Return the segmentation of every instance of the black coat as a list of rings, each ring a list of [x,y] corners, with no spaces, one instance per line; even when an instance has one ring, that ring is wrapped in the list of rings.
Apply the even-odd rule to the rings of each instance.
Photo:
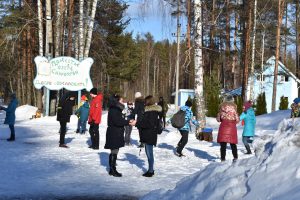
[[[121,103],[117,103],[114,105],[110,105],[110,107],[108,113],[108,117],[107,121],[108,125],[106,133],[106,143],[104,147],[106,149],[119,149],[120,147],[124,147],[125,142],[124,141],[124,126],[130,125],[129,124],[129,120],[125,120],[122,111],[124,109],[124,105],[120,104]]]
[[[141,132],[141,142],[144,143],[152,145],[156,145],[157,143],[157,139],[159,120],[159,116],[162,110],[161,106],[157,105],[150,105],[152,106],[147,106],[145,107],[145,111],[140,120],[141,121],[137,121],[137,126]]]
[[[138,98],[135,100],[135,104],[134,109],[132,114],[132,118],[131,116],[130,118],[134,119],[136,114],[137,116],[137,121],[139,121],[144,112],[144,99],[142,98]]]
[[[72,115],[73,107],[75,103],[75,100],[70,100],[70,97],[75,97],[76,99],[76,94],[72,93],[74,92],[69,92],[62,96],[61,100],[59,102],[57,110],[57,121],[64,122],[70,122],[70,116]]]

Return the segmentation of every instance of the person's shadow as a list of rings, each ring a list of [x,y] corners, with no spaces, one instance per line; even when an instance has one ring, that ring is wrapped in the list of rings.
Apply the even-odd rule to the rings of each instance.
[[[66,144],[71,143],[74,138],[74,137],[70,138],[66,138],[65,141]]]
[[[106,169],[109,173],[110,168],[109,170],[109,153],[105,152],[101,152],[97,154],[99,154],[100,161],[100,165],[106,167]]]
[[[173,146],[166,143],[161,143],[160,145],[159,143],[157,147],[160,148],[162,148],[170,150],[174,153],[176,152],[176,148]]]
[[[143,170],[144,171],[148,170],[144,167],[145,161],[141,159],[135,155],[129,153],[125,153],[126,158],[122,160],[127,160],[130,164],[135,165],[139,168]]]
[[[203,159],[207,159],[209,161],[214,161],[214,160],[218,158],[213,156],[212,156],[206,152],[201,150],[188,147],[189,148],[185,148],[188,150],[194,153],[194,155],[198,157]]]

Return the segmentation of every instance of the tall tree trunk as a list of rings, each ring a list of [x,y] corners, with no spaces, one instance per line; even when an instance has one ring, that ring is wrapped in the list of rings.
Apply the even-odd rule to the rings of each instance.
[[[92,8],[91,12],[91,16],[89,16],[89,20],[88,24],[87,35],[85,48],[84,52],[84,56],[85,58],[89,56],[89,52],[91,43],[92,36],[94,24],[94,20],[96,11],[97,5],[98,0],[93,0]]]
[[[27,47],[26,45],[27,53],[26,61],[27,69],[27,82],[26,99],[26,103],[30,105],[31,105],[32,89],[32,78],[31,74],[32,70],[31,51],[32,51],[31,40],[32,40],[31,35],[31,28],[32,27],[28,26],[27,33]]]
[[[56,16],[55,33],[55,48],[54,46],[55,53],[55,57],[61,56],[60,55],[60,45],[61,29],[61,20],[62,22],[61,17],[62,19],[61,10],[61,1],[64,1],[62,0],[56,0]]]
[[[38,15],[38,29],[39,47],[39,56],[43,56],[44,54],[43,50],[44,46],[43,39],[43,16],[42,5],[41,0],[37,0],[38,9],[37,7]],[[39,90],[37,90],[37,106],[41,111],[42,109],[42,93],[41,89]]]
[[[234,47],[233,64],[233,69],[232,69],[234,76],[234,81],[233,79],[234,87],[235,88],[237,88],[240,84],[240,72],[238,62],[238,53],[237,42],[238,28],[239,24],[238,23],[238,14],[239,13],[235,12],[235,24],[234,39],[234,43],[233,41]]]
[[[230,0],[226,0],[226,37],[226,41],[225,60],[226,65],[225,70],[225,77],[224,77],[226,82],[225,87],[225,89],[233,89],[232,67],[230,59],[231,59],[230,46],[231,48],[230,39],[230,7],[229,9],[230,4]]]
[[[79,47],[78,45],[79,51],[79,60],[82,60],[83,59],[84,43],[84,38],[83,21],[83,12],[84,0],[79,0],[79,27],[78,25],[79,31]]]
[[[69,7],[68,24],[68,42],[67,55],[70,56],[72,55],[72,46],[73,40],[72,42],[73,34],[73,24],[74,8],[74,0],[69,0]]]
[[[296,75],[299,79],[300,77],[300,23],[299,25],[300,17],[299,11],[300,7],[300,1],[298,1],[300,0],[296,1],[296,11],[295,9],[296,22],[295,27],[296,25]],[[300,94],[300,88],[298,83],[298,97]]]
[[[274,77],[273,86],[272,103],[272,111],[273,113],[276,109],[276,105],[277,87],[278,67],[279,62],[280,44],[280,35],[282,20],[284,8],[284,5],[285,1],[283,0],[278,0],[278,22],[276,30],[276,51],[275,55],[276,59],[275,62]]]
[[[205,127],[206,122],[205,119],[205,111],[203,87],[204,82],[203,79],[204,71],[203,67],[202,52],[202,4],[201,0],[195,0],[194,3],[194,11],[195,17],[194,15],[195,33],[194,45],[195,51],[194,55],[195,73],[195,87],[196,109],[196,117],[200,124],[199,128],[197,128],[197,132],[199,132],[201,128]]]
[[[288,64],[286,63],[287,59],[287,40],[288,24],[288,4],[286,1],[285,6],[285,24],[284,39],[284,48],[283,61],[284,65]]]
[[[256,29],[257,19],[256,21],[257,13],[257,0],[254,0],[254,21],[253,30],[252,47],[252,54],[251,63],[250,80],[250,100],[254,101],[254,73],[255,57],[255,51],[256,35]]]
[[[243,62],[244,66],[243,71],[243,76],[242,93],[242,97],[243,101],[246,101],[247,99],[248,81],[248,72],[249,66],[250,52],[251,54],[250,47],[250,34],[252,25],[252,7],[253,1],[251,0],[246,0],[246,7],[244,3],[244,5],[247,11],[246,18],[245,23],[246,21],[245,31],[244,29],[245,35],[244,33],[245,39],[244,37],[245,42],[244,51],[244,58]]]

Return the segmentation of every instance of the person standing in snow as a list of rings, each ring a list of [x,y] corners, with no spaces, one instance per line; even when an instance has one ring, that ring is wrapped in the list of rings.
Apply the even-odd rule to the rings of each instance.
[[[159,130],[158,129],[160,117],[162,110],[161,106],[157,105],[155,105],[155,101],[153,97],[153,96],[150,95],[145,98],[145,111],[143,115],[140,118],[136,125],[141,131],[141,142],[145,144],[145,151],[147,156],[148,162],[148,168],[147,172],[143,174],[143,176],[148,177],[152,177],[154,174],[154,161],[153,150],[153,146],[156,146],[157,142],[157,135]]]
[[[58,105],[57,110],[57,121],[61,122],[60,123],[60,134],[59,147],[61,147],[68,148],[68,147],[65,143],[66,126],[69,121],[70,123],[70,118],[72,114],[73,110],[73,106],[75,105],[75,99],[77,95],[77,93],[75,92],[66,92],[61,98]]]
[[[131,145],[131,138],[132,126],[128,125],[126,126],[125,127],[125,145],[127,146]],[[133,103],[129,101],[127,103],[127,108],[125,110],[125,119],[129,119],[130,121],[133,111]]]
[[[300,117],[300,98],[296,98],[292,101],[294,102],[291,104],[291,118],[293,118]]]
[[[163,97],[160,97],[159,99],[158,106],[159,104],[162,108],[161,117],[163,120],[163,128],[165,128],[166,124],[166,114],[168,110],[168,104],[164,101]]]
[[[185,123],[183,127],[179,129],[178,129],[181,135],[181,138],[177,145],[176,150],[176,155],[180,157],[182,157],[183,156],[182,151],[187,143],[188,143],[188,138],[189,132],[191,129],[191,123],[195,125],[195,126],[199,126],[199,124],[196,120],[192,120],[193,114],[192,109],[191,111],[192,103],[189,99],[185,102],[185,106],[182,106],[180,109],[183,111],[185,111]]]
[[[109,102],[109,108],[107,121],[108,125],[106,133],[106,142],[104,148],[109,150],[110,148],[111,152],[109,156],[109,175],[111,175],[116,177],[120,177],[123,175],[117,171],[116,168],[116,162],[118,153],[120,148],[124,146],[125,142],[124,141],[124,126],[132,125],[136,125],[134,120],[125,119],[123,114],[122,113],[122,112],[125,107],[123,102],[123,98],[120,96],[115,94],[110,97]]]
[[[90,105],[90,110],[88,119],[88,123],[90,126],[89,131],[91,138],[91,146],[88,147],[91,148],[95,150],[98,150],[99,148],[99,124],[101,123],[102,111],[102,107],[103,95],[100,93],[98,93],[97,88],[92,88],[90,91],[90,96],[93,98]]]
[[[224,98],[224,102],[220,105],[219,112],[217,115],[217,121],[221,123],[219,128],[217,142],[220,143],[221,148],[220,149],[221,157],[221,161],[225,161],[226,153],[226,149],[227,143],[230,143],[231,148],[234,159],[232,160],[235,161],[238,159],[237,148],[236,144],[238,143],[237,136],[237,129],[236,125],[239,121],[239,117],[237,111],[237,107],[235,103],[234,104],[234,100],[233,96],[229,95]]]
[[[76,133],[78,133],[85,134],[86,128],[86,124],[88,119],[90,106],[89,105],[87,97],[84,95],[82,95],[81,100],[82,105],[79,108],[75,113],[78,117],[78,121]]]
[[[4,123],[5,124],[9,125],[10,131],[11,133],[10,138],[7,139],[7,141],[15,141],[15,131],[14,127],[15,121],[16,115],[15,117],[15,112],[18,105],[18,101],[15,93],[12,93],[10,96],[10,102],[7,108],[0,106],[0,110],[2,110],[6,111],[6,117]]]
[[[144,112],[144,98],[143,98],[141,93],[140,92],[136,92],[135,95],[135,100],[134,109],[132,115],[131,119],[132,118],[135,119],[135,115],[137,115],[136,121],[139,121]],[[141,141],[141,131],[138,127],[139,136],[140,140],[138,141],[140,142],[139,146],[140,148],[144,147],[143,143]]]
[[[247,151],[246,154],[252,154],[249,143],[252,143],[253,139],[252,141],[253,136],[254,138],[256,119],[254,110],[252,107],[252,102],[250,101],[248,101],[244,103],[243,108],[243,112],[240,117],[240,121],[244,120],[243,138],[243,142]]]

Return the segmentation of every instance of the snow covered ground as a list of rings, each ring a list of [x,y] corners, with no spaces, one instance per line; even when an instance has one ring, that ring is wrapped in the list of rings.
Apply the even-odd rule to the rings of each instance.
[[[300,199],[300,193],[300,145],[299,126],[294,126],[293,130],[289,127],[287,122],[282,122],[277,132],[278,126],[283,119],[289,117],[289,111],[279,111],[272,114],[258,117],[256,130],[257,136],[254,145],[257,150],[255,155],[243,155],[244,147],[241,141],[242,126],[239,126],[239,142],[238,147],[239,161],[233,165],[231,151],[228,146],[226,163],[220,163],[219,145],[215,142],[219,124],[212,118],[207,119],[208,126],[214,128],[214,142],[197,141],[193,133],[190,134],[188,143],[183,152],[186,156],[181,158],[174,155],[175,148],[180,138],[180,134],[172,126],[167,127],[168,131],[159,136],[157,146],[154,150],[155,162],[155,175],[151,179],[141,176],[147,169],[146,152],[137,148],[138,140],[138,131],[134,128],[132,134],[132,146],[121,148],[119,154],[117,162],[117,168],[119,172],[123,173],[123,177],[117,178],[108,175],[108,159],[109,151],[104,149],[107,113],[103,113],[102,122],[100,126],[100,150],[92,150],[88,148],[89,140],[89,135],[79,135],[75,133],[77,117],[72,115],[71,121],[68,125],[66,140],[70,149],[58,148],[59,133],[58,135],[59,125],[55,117],[46,117],[38,119],[28,120],[35,112],[36,108],[28,106],[22,106],[17,109],[16,142],[7,142],[6,140],[9,136],[9,128],[3,124],[4,112],[0,112],[0,199],[139,199],[278,199]],[[294,123],[299,125],[299,120]]]

